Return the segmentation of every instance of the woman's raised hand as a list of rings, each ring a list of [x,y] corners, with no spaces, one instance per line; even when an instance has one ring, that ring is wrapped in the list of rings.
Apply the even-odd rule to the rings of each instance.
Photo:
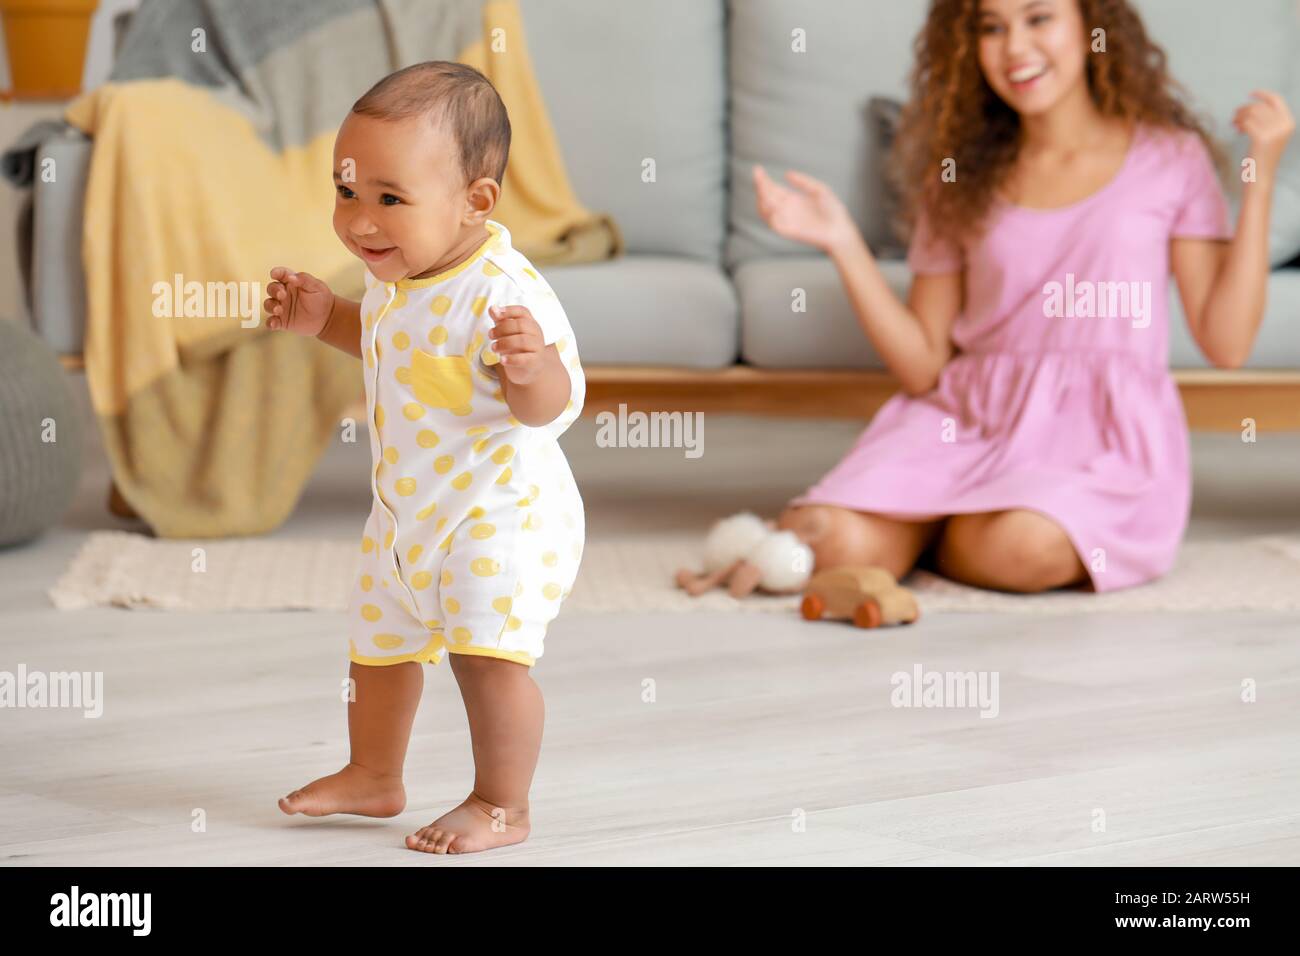
[[[828,253],[848,242],[859,239],[857,228],[843,203],[825,183],[803,173],[792,170],[785,172],[790,188],[772,180],[761,166],[754,165],[753,174],[759,214],[773,231],[785,238],[810,245]]]
[[[1250,139],[1250,157],[1260,164],[1268,164],[1269,169],[1275,169],[1290,137],[1295,131],[1296,123],[1284,99],[1276,93],[1263,90],[1255,90],[1251,92],[1252,100],[1238,109],[1234,116],[1233,125]]]

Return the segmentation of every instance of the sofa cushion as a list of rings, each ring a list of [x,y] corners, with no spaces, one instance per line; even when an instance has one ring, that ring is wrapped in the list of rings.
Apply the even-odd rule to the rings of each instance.
[[[720,262],[725,226],[725,63],[724,8],[722,0],[667,0],[643,4],[595,2],[591,0],[523,0],[520,4],[531,57],[573,188],[588,209],[610,213],[621,227],[628,252],[676,254]],[[654,182],[643,182],[643,161],[654,159]]]
[[[741,312],[740,352],[742,360],[751,365],[770,368],[883,368],[883,363],[858,323],[838,275],[830,259],[819,254],[748,260],[737,267],[733,275]],[[892,289],[905,297],[911,275],[903,261],[880,260],[880,266]],[[796,311],[796,296],[802,290],[803,311]]]
[[[885,368],[857,320],[833,264],[824,256],[784,256],[745,262],[734,274],[741,311],[741,358],[750,365],[771,368]],[[1300,368],[1300,269],[1284,269],[1271,273],[1266,315],[1246,368]],[[1175,284],[1170,285],[1170,365],[1175,368],[1204,368],[1208,366],[1190,335]],[[905,301],[912,277],[904,261],[879,260],[880,269],[896,294]],[[793,311],[794,292],[803,289],[806,312]]]
[[[924,3],[845,3],[840,0],[808,0],[797,5],[779,0],[731,0],[729,25],[731,94],[730,203],[727,257],[729,264],[781,254],[808,254],[809,248],[778,237],[767,228],[756,211],[751,166],[760,162],[778,181],[789,167],[799,169],[832,185],[870,241],[881,236],[881,219],[871,214],[877,181],[884,171],[875,167],[869,133],[868,102],[873,95],[904,97],[913,39],[924,21]],[[802,30],[806,52],[795,52],[796,30]]]
[[[559,297],[577,337],[584,364],[637,364],[719,368],[735,364],[738,351],[737,307],[732,285],[719,266],[680,257],[627,255],[614,260],[577,266],[550,266],[544,274]]]

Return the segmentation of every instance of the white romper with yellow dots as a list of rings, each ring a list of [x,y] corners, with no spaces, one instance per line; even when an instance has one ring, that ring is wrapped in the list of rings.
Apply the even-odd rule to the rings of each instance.
[[[557,439],[581,413],[586,387],[573,332],[553,290],[512,245],[506,227],[488,220],[489,239],[462,264],[429,278],[382,282],[366,270],[367,291],[361,303],[363,364],[371,440],[373,505],[362,536],[360,573],[350,601],[350,660],[363,664],[384,665],[409,661],[440,662],[443,651],[499,657],[531,666],[543,654],[543,637],[575,580],[584,544],[585,520],[582,498]],[[543,427],[526,427],[511,414],[492,368],[500,359],[490,348],[491,306],[526,305],[542,330],[545,344],[555,344],[571,378],[570,402],[556,420]]]

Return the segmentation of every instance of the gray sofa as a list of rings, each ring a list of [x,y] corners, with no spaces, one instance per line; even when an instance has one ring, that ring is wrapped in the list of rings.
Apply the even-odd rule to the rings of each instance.
[[[923,0],[671,0],[639,4],[576,0],[520,0],[534,63],[576,192],[590,208],[611,212],[624,230],[628,255],[612,262],[547,270],[580,338],[585,362],[716,369],[742,363],[763,368],[882,368],[881,362],[862,333],[829,260],[772,235],[756,214],[749,175],[751,164],[761,162],[776,176],[793,166],[825,180],[846,200],[869,241],[887,235],[880,199],[881,172],[869,133],[866,105],[871,96],[904,97],[913,40],[927,5]],[[1250,15],[1223,0],[1136,0],[1150,30],[1170,54],[1170,65],[1237,157],[1245,148],[1228,124],[1233,111],[1256,86],[1280,90],[1300,112],[1300,17],[1296,0],[1250,0]],[[84,310],[77,190],[40,188],[34,194],[31,277],[33,315],[40,334],[60,352],[80,352]],[[1275,203],[1268,312],[1247,368],[1300,370],[1300,143],[1292,143]],[[85,178],[91,144],[74,135],[47,140],[41,151],[58,159],[60,176]],[[1169,360],[1174,368],[1205,368],[1179,311],[1173,318]],[[896,258],[882,265],[895,290],[905,295],[910,276]],[[791,290],[806,290],[807,313],[791,313]],[[806,53],[792,50],[792,30],[804,30]]]

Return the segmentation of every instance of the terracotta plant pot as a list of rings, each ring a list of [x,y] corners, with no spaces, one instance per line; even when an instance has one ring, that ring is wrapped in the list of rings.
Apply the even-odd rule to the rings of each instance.
[[[12,88],[11,95],[18,98],[68,98],[80,92],[91,20],[99,0],[0,0]]]

